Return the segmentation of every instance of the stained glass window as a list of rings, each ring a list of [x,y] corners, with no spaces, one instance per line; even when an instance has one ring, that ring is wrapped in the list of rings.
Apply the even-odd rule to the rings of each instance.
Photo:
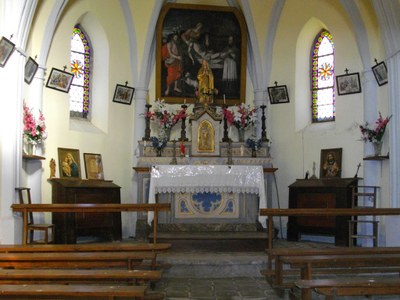
[[[70,58],[71,70],[74,76],[69,93],[70,97],[70,116],[86,118],[89,112],[90,80],[91,58],[90,56],[91,52],[90,44],[88,39],[82,28],[78,25],[76,25],[73,30],[71,40],[71,54]]]
[[[313,45],[312,60],[312,123],[318,122],[335,121],[335,101],[334,78],[334,45],[332,36],[327,30],[322,30],[316,38]]]

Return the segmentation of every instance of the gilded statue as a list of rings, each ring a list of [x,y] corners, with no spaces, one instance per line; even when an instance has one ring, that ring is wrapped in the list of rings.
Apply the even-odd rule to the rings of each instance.
[[[50,178],[55,178],[56,176],[55,177],[56,167],[56,163],[54,159],[52,158],[50,161],[49,165],[50,167]]]
[[[199,103],[200,103],[206,106],[213,103],[214,85],[214,76],[210,67],[207,60],[203,60],[202,65],[199,70],[198,73],[197,77],[199,85]]]

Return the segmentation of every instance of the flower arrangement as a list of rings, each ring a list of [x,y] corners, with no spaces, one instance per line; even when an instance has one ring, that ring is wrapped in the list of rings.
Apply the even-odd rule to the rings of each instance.
[[[252,149],[254,151],[258,150],[262,145],[262,141],[261,139],[249,138],[246,141],[246,143],[247,147]]]
[[[226,118],[229,125],[234,125],[236,128],[241,129],[246,129],[251,126],[254,126],[257,120],[257,108],[251,108],[250,105],[247,105],[243,103],[240,105],[227,108],[225,106],[223,109],[223,114],[225,118]]]
[[[145,116],[151,120],[157,120],[159,123],[159,125],[166,129],[170,129],[180,120],[187,117],[186,110],[182,109],[176,113],[169,111],[163,99],[161,100],[156,100],[155,103],[155,108],[153,112],[152,111],[148,111]]]
[[[45,122],[45,118],[40,110],[39,118],[37,121],[34,117],[30,108],[24,103],[23,106],[23,138],[25,143],[34,145],[41,144],[47,137]]]
[[[379,112],[379,116],[376,122],[376,126],[373,130],[367,126],[369,125],[366,121],[365,125],[360,125],[359,127],[362,135],[361,139],[365,142],[370,142],[377,143],[382,141],[385,131],[387,125],[391,117],[392,116],[384,118],[383,118],[381,114]]]
[[[167,144],[168,140],[164,138],[160,138],[153,136],[150,139],[152,143],[153,148],[160,150],[164,148]]]

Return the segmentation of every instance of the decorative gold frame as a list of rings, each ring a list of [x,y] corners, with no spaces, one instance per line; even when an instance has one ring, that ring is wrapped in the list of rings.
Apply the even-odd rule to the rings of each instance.
[[[214,104],[221,105],[225,102],[228,105],[240,104],[245,99],[246,85],[247,41],[247,29],[244,17],[238,9],[233,7],[228,7],[167,3],[162,9],[159,16],[156,32],[156,98],[164,99],[168,103],[184,103],[185,99],[189,103],[196,103],[195,88],[195,83],[192,90],[188,91],[181,89],[181,94],[166,95],[165,91],[166,85],[166,60],[163,61],[165,51],[166,37],[179,32],[179,38],[184,31],[194,27],[199,23],[202,23],[203,29],[199,40],[208,32],[216,52],[222,53],[224,47],[226,47],[229,36],[233,36],[240,57],[236,60],[238,73],[237,76],[239,81],[236,86],[232,89],[233,93],[230,95],[224,95],[222,80],[222,68],[217,73],[213,68],[214,78],[214,85],[218,92],[214,97]],[[180,77],[180,83],[187,88],[192,86],[186,85],[189,78],[191,82],[196,82],[198,69],[186,67],[190,65],[188,55],[182,55],[181,60],[183,61]],[[188,45],[182,41],[181,44],[190,49]],[[191,77],[186,77],[188,73]]]
[[[58,148],[58,154],[59,168],[60,178],[75,179],[81,179],[80,155],[80,154],[78,149],[62,148]]]
[[[84,163],[86,175],[87,180],[88,179],[101,180],[104,180],[104,176],[102,159],[101,154],[88,153],[84,153],[83,155],[84,159]]]

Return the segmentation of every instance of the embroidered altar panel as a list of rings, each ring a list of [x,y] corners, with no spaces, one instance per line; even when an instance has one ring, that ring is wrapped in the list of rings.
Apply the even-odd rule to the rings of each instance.
[[[229,193],[179,193],[175,195],[174,204],[175,219],[189,219],[198,218],[202,219],[221,218],[239,218],[239,198],[237,194]]]

